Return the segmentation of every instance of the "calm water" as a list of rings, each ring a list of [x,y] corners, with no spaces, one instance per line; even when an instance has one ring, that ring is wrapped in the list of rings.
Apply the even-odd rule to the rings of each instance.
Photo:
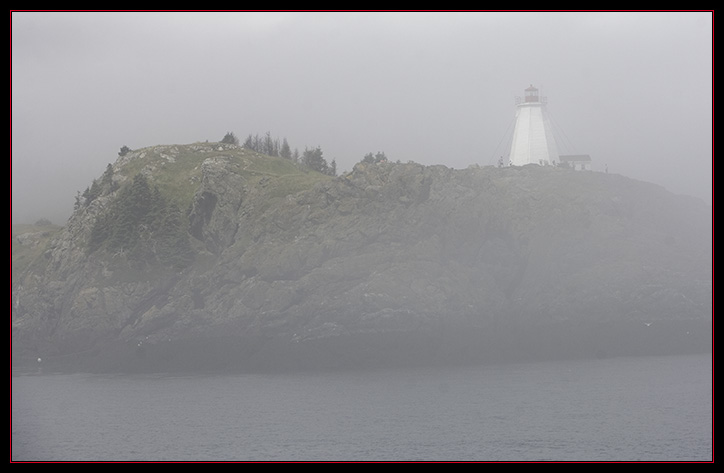
[[[291,374],[187,376],[22,375],[12,377],[12,461],[237,461],[346,461],[548,461],[712,461],[712,370],[711,355],[631,358],[447,368]]]

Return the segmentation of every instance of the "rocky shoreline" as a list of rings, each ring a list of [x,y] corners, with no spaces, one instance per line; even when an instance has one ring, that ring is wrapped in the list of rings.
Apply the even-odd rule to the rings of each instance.
[[[564,359],[582,359],[712,353],[712,327],[700,321],[676,321],[648,325],[626,322],[573,327],[564,325],[531,328],[511,327],[488,330],[470,328],[433,332],[428,330],[349,334],[302,341],[271,337],[221,337],[151,342],[142,340],[123,342],[114,341],[82,352],[42,356],[38,353],[19,350],[14,357],[15,372],[161,373],[236,372],[277,372],[311,370],[364,369],[546,361]]]

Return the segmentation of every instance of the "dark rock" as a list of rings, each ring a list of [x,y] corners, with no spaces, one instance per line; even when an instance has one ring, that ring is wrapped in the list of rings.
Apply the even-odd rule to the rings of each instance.
[[[150,180],[162,183],[182,158],[194,163],[183,185],[189,187],[189,232],[198,243],[194,263],[180,272],[148,263],[140,268],[129,263],[126,255],[86,251],[89,231],[114,196],[104,195],[76,213],[47,249],[47,263],[31,266],[13,281],[13,348],[17,358],[71,359],[111,369],[246,369],[262,369],[274,366],[341,366],[403,362],[478,361],[564,356],[608,356],[710,349],[712,310],[712,210],[699,200],[672,194],[657,186],[611,174],[572,171],[550,167],[448,169],[443,166],[383,163],[357,166],[351,173],[337,178],[302,172],[282,159],[254,156],[240,148],[191,145],[162,150],[139,150],[118,159],[115,176],[143,161]],[[157,154],[167,160],[162,165],[151,158]]]

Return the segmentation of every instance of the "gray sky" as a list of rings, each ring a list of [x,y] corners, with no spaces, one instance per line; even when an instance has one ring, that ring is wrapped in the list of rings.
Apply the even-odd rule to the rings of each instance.
[[[121,145],[134,149],[152,145],[218,141],[230,130],[243,140],[249,133],[286,138],[293,149],[320,146],[327,160],[336,159],[339,171],[349,170],[368,152],[384,151],[389,159],[464,168],[472,164],[491,165],[507,152],[517,97],[532,83],[547,97],[563,154],[591,154],[595,168],[659,184],[674,192],[692,195],[711,203],[712,161],[712,12],[597,12],[279,13],[12,12],[11,76],[12,200],[13,222],[31,222],[43,217],[62,224],[71,213],[76,192],[84,190],[116,157]]]

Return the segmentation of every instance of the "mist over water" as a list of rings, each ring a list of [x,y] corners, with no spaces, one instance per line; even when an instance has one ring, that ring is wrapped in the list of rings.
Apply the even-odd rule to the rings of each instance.
[[[49,353],[40,366],[63,366],[77,373],[13,372],[11,461],[712,461],[712,354],[698,355],[711,340],[711,246],[712,161],[712,12],[398,12],[394,13],[308,12],[11,12],[11,223],[66,223],[80,194],[126,150],[137,159],[124,172],[168,169],[198,149],[188,175],[169,173],[190,186],[177,192],[195,196],[178,227],[161,211],[154,216],[182,234],[189,266],[171,266],[179,254],[148,237],[128,261],[122,245],[100,257],[83,248],[119,202],[111,178],[95,206],[54,237],[48,224],[13,236],[13,246],[31,277],[13,279],[13,330],[22,333],[24,368]],[[593,170],[567,179],[560,167],[496,167],[510,147],[506,140],[518,97],[531,84],[539,88],[557,128],[561,154],[590,154]],[[385,163],[322,182],[301,197],[278,184],[311,189],[308,169],[231,145],[222,159],[205,160],[226,133],[282,137],[300,151],[317,146],[342,175],[369,153],[385,154]],[[317,366],[345,368],[344,357],[369,356],[377,368],[251,373],[290,352],[294,367],[305,352]],[[419,352],[437,360],[487,363],[392,369],[391,351],[407,361]],[[76,372],[91,365],[107,373],[126,362],[143,375],[94,375]],[[229,373],[170,375],[169,367],[192,370],[222,366]],[[156,250],[170,261],[168,268],[151,263]],[[151,229],[150,219],[121,229]],[[87,333],[105,331],[113,337],[87,339]],[[697,199],[676,199],[656,186]],[[234,174],[258,166],[259,175]],[[568,357],[579,361],[540,361]]]
[[[291,374],[164,376],[25,375],[13,377],[12,460],[327,461],[707,461],[713,460],[711,358],[707,355],[622,358],[595,360],[484,365],[474,367],[310,372]]]

